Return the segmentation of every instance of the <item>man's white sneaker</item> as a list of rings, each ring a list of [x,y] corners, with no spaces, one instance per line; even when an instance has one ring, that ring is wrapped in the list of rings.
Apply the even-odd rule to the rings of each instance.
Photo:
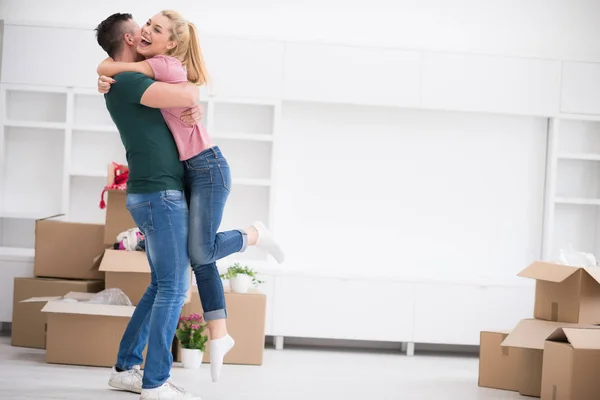
[[[274,257],[276,261],[280,264],[285,260],[285,255],[280,245],[276,241],[271,233],[262,222],[258,221],[253,224],[253,227],[258,231],[258,237],[256,247],[263,249]]]
[[[139,366],[134,366],[131,370],[119,372],[113,366],[108,384],[112,387],[119,390],[127,391],[140,394],[142,391],[142,382],[143,376]]]
[[[161,386],[157,388],[151,389],[143,389],[139,400],[201,400],[200,396],[193,396],[192,394],[188,393],[182,388],[175,385],[169,379]]]

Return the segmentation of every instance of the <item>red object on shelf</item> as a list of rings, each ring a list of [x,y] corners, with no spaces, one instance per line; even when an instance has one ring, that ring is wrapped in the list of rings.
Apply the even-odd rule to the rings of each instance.
[[[109,190],[118,190],[125,191],[127,187],[127,182],[129,174],[129,167],[113,162],[108,166],[108,184],[104,188],[101,194],[100,208],[103,209],[106,207],[106,203],[104,199],[105,192]]]

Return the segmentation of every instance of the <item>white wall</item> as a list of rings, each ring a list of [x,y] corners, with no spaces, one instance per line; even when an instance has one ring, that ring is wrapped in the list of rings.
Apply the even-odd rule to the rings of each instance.
[[[543,118],[508,117],[477,114],[400,110],[391,108],[285,103],[283,110],[283,132],[278,149],[276,176],[279,188],[275,212],[278,232],[289,252],[290,265],[320,274],[329,274],[458,281],[509,281],[526,265],[540,256],[547,124]]]
[[[203,33],[258,37],[294,41],[316,41],[441,51],[533,57],[586,61],[600,61],[600,23],[600,2],[592,0],[504,0],[372,0],[367,3],[355,0],[306,0],[301,2],[289,0],[194,0],[176,0],[169,2],[150,0],[125,3],[115,0],[88,2],[83,7],[80,0],[3,0],[0,4],[0,18],[17,20],[80,25],[93,27],[103,18],[114,12],[130,12],[141,22],[166,6],[176,9],[198,24]]]

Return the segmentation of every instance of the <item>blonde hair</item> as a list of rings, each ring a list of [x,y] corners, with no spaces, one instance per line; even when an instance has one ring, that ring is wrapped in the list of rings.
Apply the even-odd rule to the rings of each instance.
[[[203,57],[200,47],[196,28],[194,24],[184,19],[182,15],[175,11],[169,10],[163,10],[162,15],[168,18],[173,24],[170,40],[177,42],[177,46],[167,52],[167,55],[180,59],[187,71],[187,78],[189,82],[200,85],[208,83],[209,78]]]

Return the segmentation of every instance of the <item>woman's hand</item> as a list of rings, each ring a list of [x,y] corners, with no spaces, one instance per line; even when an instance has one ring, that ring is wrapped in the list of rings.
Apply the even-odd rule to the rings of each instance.
[[[109,93],[111,85],[116,82],[115,81],[114,79],[106,76],[100,76],[98,80],[98,92],[102,94],[104,94]]]
[[[204,109],[202,105],[197,105],[188,109],[181,114],[180,118],[186,125],[193,126],[200,123],[202,119],[204,113]]]

